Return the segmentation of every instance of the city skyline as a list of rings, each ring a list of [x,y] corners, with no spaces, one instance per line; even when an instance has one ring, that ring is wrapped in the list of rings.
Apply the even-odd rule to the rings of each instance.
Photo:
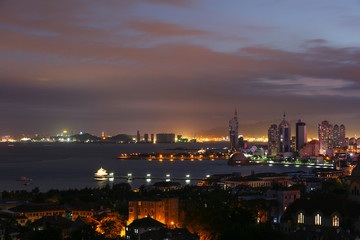
[[[213,131],[228,133],[228,120],[236,106],[238,111],[239,135],[251,135],[254,127],[266,137],[270,124],[279,124],[283,111],[294,130],[296,120],[301,119],[306,122],[309,137],[317,137],[313,133],[319,123],[325,120],[335,124],[345,124],[347,136],[360,135],[360,114],[356,112],[360,86],[359,79],[360,33],[356,30],[360,19],[358,11],[360,3],[356,1],[348,1],[344,4],[337,1],[303,1],[299,2],[277,1],[226,1],[226,4],[215,1],[166,1],[162,0],[150,1],[64,1],[53,3],[39,0],[31,1],[4,1],[0,2],[0,113],[0,135],[39,134],[53,134],[64,129],[94,133],[105,132],[110,134],[121,133],[134,134],[138,129],[143,133],[174,132],[189,136]]]

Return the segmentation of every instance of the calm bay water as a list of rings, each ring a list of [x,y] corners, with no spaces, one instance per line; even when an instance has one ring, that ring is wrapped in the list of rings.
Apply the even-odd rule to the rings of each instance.
[[[130,172],[135,176],[145,176],[149,173],[154,177],[164,177],[169,174],[173,177],[185,177],[186,174],[190,174],[194,178],[204,178],[207,174],[239,172],[244,175],[252,172],[278,172],[297,171],[301,170],[310,172],[313,168],[277,165],[273,166],[264,165],[252,166],[228,166],[226,160],[196,160],[192,162],[189,160],[182,161],[178,160],[171,161],[167,160],[160,162],[156,160],[151,161],[130,159],[123,160],[115,158],[122,153],[130,153],[137,152],[141,153],[165,151],[171,153],[174,148],[196,149],[210,147],[222,148],[228,145],[224,143],[167,144],[84,144],[64,143],[48,144],[40,143],[38,144],[15,144],[12,147],[7,144],[0,144],[0,191],[7,190],[20,190],[22,189],[31,190],[35,187],[39,187],[41,191],[46,191],[50,189],[62,189],[92,187],[100,187],[107,183],[92,180],[94,173],[101,167],[116,175],[125,176]],[[136,188],[144,184],[152,184],[158,180],[153,180],[149,183],[140,179],[129,182],[132,187]],[[33,179],[30,185],[25,185],[20,181],[15,180],[21,177],[27,177]],[[115,179],[114,183],[123,182],[128,182],[124,179]],[[191,181],[190,184],[196,184],[198,181]],[[186,181],[178,181],[184,185]]]

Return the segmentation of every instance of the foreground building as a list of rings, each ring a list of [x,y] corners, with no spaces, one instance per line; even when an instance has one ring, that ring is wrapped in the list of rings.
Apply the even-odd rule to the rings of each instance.
[[[341,195],[318,194],[309,198],[305,198],[297,200],[291,205],[288,208],[281,220],[281,226],[283,230],[292,231],[302,229],[305,227],[309,230],[314,230],[321,231],[331,229],[344,228],[346,231],[349,227],[348,223],[351,221],[358,232],[360,229],[360,224],[359,220],[360,212],[360,204],[347,198],[347,196]]]
[[[154,219],[166,225],[171,226],[179,226],[179,198],[145,198],[144,199],[132,201],[129,201],[129,215],[128,224],[131,224],[134,220],[144,218],[149,216]]]

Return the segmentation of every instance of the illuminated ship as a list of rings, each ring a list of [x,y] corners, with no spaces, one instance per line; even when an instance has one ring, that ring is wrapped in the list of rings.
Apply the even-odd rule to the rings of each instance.
[[[109,179],[109,180],[114,178],[114,173],[107,173],[107,171],[101,167],[94,175],[95,180],[100,180],[98,181],[105,180]]]

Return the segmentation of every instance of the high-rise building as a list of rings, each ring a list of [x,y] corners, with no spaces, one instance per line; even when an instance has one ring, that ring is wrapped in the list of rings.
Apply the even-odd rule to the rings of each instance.
[[[340,129],[338,125],[336,123],[333,127],[333,147],[336,148],[341,147],[340,142]]]
[[[230,150],[232,151],[236,151],[238,147],[238,125],[237,114],[237,110],[235,109],[234,117],[229,121],[229,126],[230,144]]]
[[[332,149],[333,145],[332,140],[333,136],[332,131],[332,126],[329,122],[325,120],[320,124],[318,125],[319,143],[319,148],[320,154],[326,154],[326,152],[328,149]]]
[[[175,143],[175,134],[173,133],[158,133],[160,134],[156,134],[156,143]]]
[[[276,156],[276,155],[279,151],[279,132],[276,124],[272,124],[268,130],[268,154],[271,156]]]
[[[136,137],[137,143],[140,143],[140,133],[138,129],[137,131],[137,139]]]
[[[146,134],[144,134],[144,139],[145,143],[148,143],[149,141],[149,136],[146,132]]]
[[[279,151],[283,153],[290,152],[291,150],[291,127],[289,123],[285,119],[285,114],[284,112],[283,120],[279,125]]]
[[[151,143],[154,143],[154,134],[152,132],[151,137]]]
[[[339,145],[342,147],[347,147],[346,142],[345,126],[342,123],[340,126],[340,134]]]
[[[300,120],[298,120],[298,122],[296,124],[296,150],[299,151],[304,144],[307,143],[307,131],[306,124]]]

